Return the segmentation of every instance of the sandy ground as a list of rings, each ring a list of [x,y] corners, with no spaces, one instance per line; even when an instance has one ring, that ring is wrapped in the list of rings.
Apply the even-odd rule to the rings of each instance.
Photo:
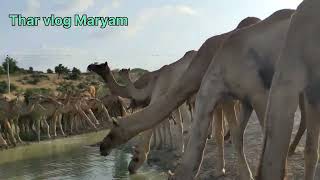
[[[213,180],[217,179],[222,180],[232,180],[237,178],[237,158],[231,144],[226,142],[225,146],[226,174],[226,176],[220,177],[217,176],[218,173],[215,165],[217,161],[217,157],[215,156],[217,153],[217,148],[215,145],[214,138],[207,142],[204,158],[200,172],[199,179],[204,180]],[[245,152],[249,165],[254,175],[258,164],[259,157],[261,152],[262,137],[261,129],[255,114],[253,114],[249,122],[245,135]],[[289,179],[298,180],[303,179],[304,171],[304,157],[303,153],[305,141],[305,135],[301,141],[296,151],[296,154],[290,157],[289,158],[289,168],[288,172],[289,176]],[[179,159],[176,155],[170,151],[157,151],[153,150],[150,155],[149,161],[148,162],[150,165],[155,164],[160,166],[164,168],[164,172],[170,169],[174,169],[177,163],[174,159]],[[297,112],[295,118],[295,125],[293,134],[294,136],[299,126],[300,118],[300,112]],[[320,166],[318,166],[316,175],[315,179],[320,179]]]

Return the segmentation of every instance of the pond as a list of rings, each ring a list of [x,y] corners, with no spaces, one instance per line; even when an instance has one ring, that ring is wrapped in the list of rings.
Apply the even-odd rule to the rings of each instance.
[[[98,147],[91,147],[87,145],[97,142],[102,139],[106,131],[93,133],[65,138],[37,143],[2,151],[0,151],[0,179],[18,179],[25,180],[34,179],[71,180],[75,179],[92,180],[126,179],[139,180],[145,180],[149,179],[154,180],[160,180],[167,179],[165,175],[159,168],[146,165],[142,167],[138,174],[129,176],[127,169],[128,164],[131,155],[122,149],[115,150],[107,157],[100,156]]]

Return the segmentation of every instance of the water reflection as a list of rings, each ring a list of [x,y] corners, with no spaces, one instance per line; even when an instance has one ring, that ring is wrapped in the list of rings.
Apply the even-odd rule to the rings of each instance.
[[[127,169],[128,163],[130,159],[130,155],[122,150],[114,150],[109,156],[105,158],[99,155],[98,148],[93,148],[80,143],[76,146],[69,147],[71,143],[75,144],[75,139],[66,139],[61,142],[51,150],[46,152],[41,151],[37,145],[35,151],[36,152],[40,152],[41,156],[34,155],[30,158],[26,157],[22,160],[11,162],[0,163],[0,179],[15,179],[19,180],[40,179],[50,179],[55,180],[59,179],[68,180],[78,179],[83,180],[98,180],[121,179],[130,179],[134,180],[147,179],[157,180],[166,179],[164,175],[159,173],[158,168],[151,168],[147,166],[142,167],[141,172],[137,175],[129,176]],[[26,152],[31,151],[30,147],[21,147],[19,150],[12,150],[9,155],[7,151],[0,152],[0,159],[6,159],[2,157],[10,155],[14,160],[16,156],[20,156]],[[80,140],[86,139],[86,137],[81,137]],[[62,147],[65,151],[61,151]],[[85,142],[88,143],[87,139]]]

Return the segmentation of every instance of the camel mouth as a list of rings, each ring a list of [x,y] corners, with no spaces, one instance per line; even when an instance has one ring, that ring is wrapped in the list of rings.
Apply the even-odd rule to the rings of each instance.
[[[135,164],[134,166],[131,162],[128,167],[128,170],[130,175],[138,173],[137,172],[135,166],[134,168]]]
[[[96,65],[95,64],[91,64],[87,67],[87,71],[92,72],[96,69]]]

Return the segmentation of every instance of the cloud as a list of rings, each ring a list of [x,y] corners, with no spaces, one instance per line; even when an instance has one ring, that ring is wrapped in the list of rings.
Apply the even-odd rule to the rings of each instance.
[[[108,3],[103,7],[99,10],[98,15],[99,16],[108,16],[107,14],[109,11],[120,7],[121,3],[121,0],[112,0],[111,3],[111,5]]]
[[[192,16],[196,14],[196,10],[186,5],[174,5],[176,6],[171,5],[167,5],[157,8],[147,8],[142,10],[138,15],[135,21],[131,23],[130,21],[130,24],[128,28],[127,33],[129,36],[133,36],[139,31],[145,28],[146,25],[150,22],[160,17],[164,17],[180,15],[192,15]]]
[[[195,15],[196,13],[196,11],[190,7],[185,5],[178,5],[180,6],[176,6],[176,9],[179,13],[189,15]]]
[[[57,13],[57,14],[62,15],[72,15],[76,13],[82,13],[87,11],[90,7],[94,5],[94,0],[67,0],[69,1],[60,2],[58,3],[59,7]]]
[[[28,16],[35,16],[38,12],[40,8],[40,0],[27,0],[26,4],[26,8],[25,15]]]

